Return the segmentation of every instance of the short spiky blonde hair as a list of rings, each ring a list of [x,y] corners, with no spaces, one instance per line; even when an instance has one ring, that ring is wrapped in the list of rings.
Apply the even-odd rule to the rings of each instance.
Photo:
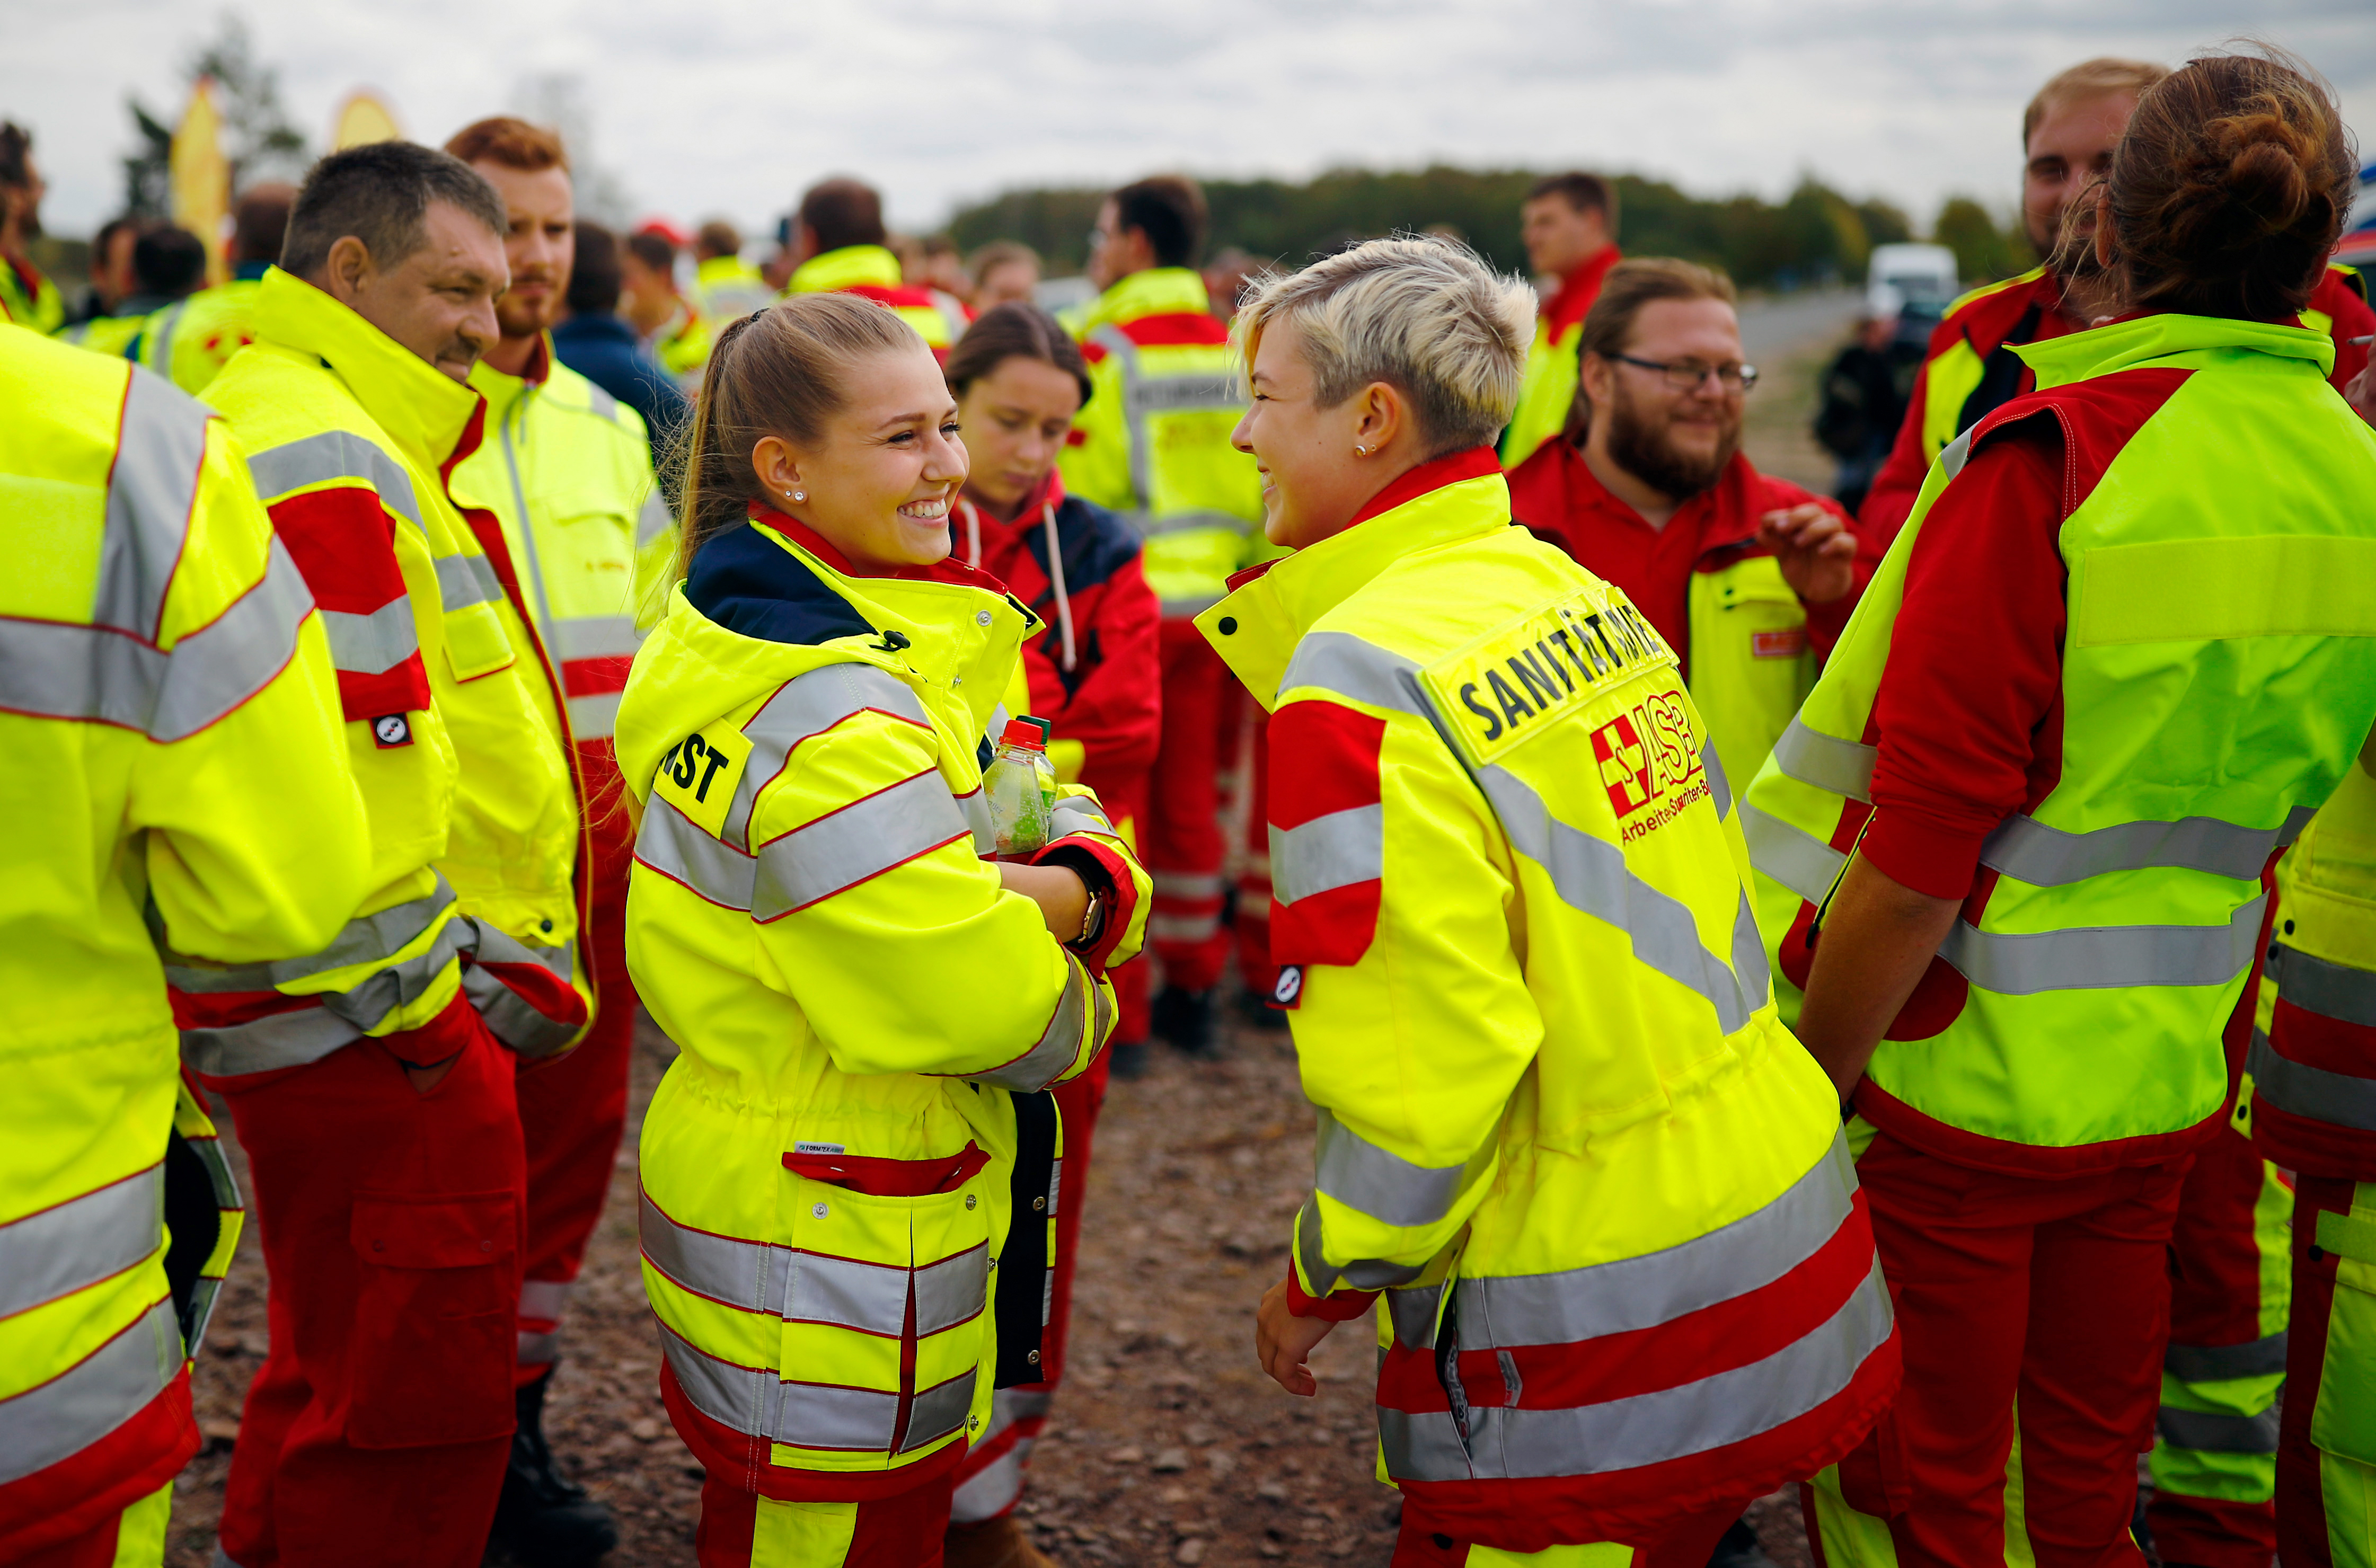
[[[1367,385],[1384,381],[1408,397],[1431,457],[1491,442],[1513,413],[1533,331],[1536,300],[1529,284],[1493,273],[1468,247],[1435,236],[1404,236],[1369,241],[1291,274],[1270,273],[1254,282],[1232,325],[1233,338],[1249,373],[1262,333],[1275,322],[1290,322],[1301,332],[1320,406],[1335,407]]]

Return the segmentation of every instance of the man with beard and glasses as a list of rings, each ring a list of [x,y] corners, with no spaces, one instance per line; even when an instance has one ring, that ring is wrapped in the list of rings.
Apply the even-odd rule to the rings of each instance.
[[[1582,327],[1579,387],[1566,431],[1511,473],[1512,507],[1517,519],[1623,590],[1681,657],[1688,687],[1734,789],[1745,787],[1792,716],[1871,571],[1836,504],[1757,470],[1739,450],[1744,401],[1758,374],[1743,361],[1732,285],[1723,275],[1681,260],[1640,257],[1613,267]]]
[[[556,357],[550,331],[571,288],[576,243],[571,175],[563,142],[550,130],[500,115],[466,126],[446,148],[486,179],[505,202],[510,287],[493,303],[500,335],[472,370],[469,385],[485,398],[484,439],[453,470],[453,491],[476,523],[499,528],[532,628],[563,694],[559,738],[573,748],[587,815],[589,879],[587,963],[595,977],[600,1006],[583,1041],[568,1054],[520,1067],[516,1088],[527,1164],[526,1243],[514,1373],[517,1426],[493,1527],[495,1537],[529,1568],[591,1562],[617,1541],[610,1512],[558,1469],[541,1427],[543,1404],[559,1356],[560,1324],[608,1188],[624,1121],[636,1000],[624,962],[624,920],[632,827],[621,802],[611,726],[637,643],[630,599],[636,536],[664,534],[669,517],[655,488],[643,419]]]

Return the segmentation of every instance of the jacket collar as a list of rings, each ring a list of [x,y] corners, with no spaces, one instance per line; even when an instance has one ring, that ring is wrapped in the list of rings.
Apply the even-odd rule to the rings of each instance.
[[[2076,334],[2014,347],[2014,351],[2033,368],[2039,391],[2132,368],[2168,356],[2209,350],[2238,350],[2311,362],[2323,378],[2333,370],[2334,349],[2329,335],[2301,326],[2166,313],[2128,316]]]
[[[880,245],[854,245],[823,253],[800,265],[791,277],[788,291],[794,293],[833,291],[859,285],[898,288],[903,282],[900,265],[895,253]]]
[[[758,278],[762,276],[758,268],[743,260],[738,255],[727,256],[714,256],[697,263],[695,269],[696,285],[706,285]]]
[[[256,338],[313,356],[338,375],[380,429],[430,468],[442,470],[476,441],[484,401],[480,392],[451,379],[318,289],[277,267],[261,280],[252,318]]]
[[[1198,626],[1266,708],[1276,707],[1280,681],[1296,645],[1317,622],[1401,559],[1414,552],[1493,533],[1511,523],[1508,488],[1492,449],[1479,446],[1420,464],[1380,490],[1342,532],[1232,578],[1230,594],[1195,618]]]
[[[473,366],[469,385],[487,399],[490,421],[499,422],[507,416],[514,406],[532,393],[542,388],[550,379],[555,361],[550,333],[541,334],[522,375],[514,375],[496,369],[482,359]]]
[[[1201,276],[1192,268],[1158,267],[1134,273],[1113,283],[1096,300],[1085,325],[1085,331],[1108,323],[1122,323],[1158,315],[1189,314],[1210,315],[1210,299]]]
[[[1609,272],[1622,259],[1622,254],[1613,240],[1574,267],[1562,279],[1559,288],[1542,305],[1542,314],[1555,339],[1568,327],[1581,322]]]

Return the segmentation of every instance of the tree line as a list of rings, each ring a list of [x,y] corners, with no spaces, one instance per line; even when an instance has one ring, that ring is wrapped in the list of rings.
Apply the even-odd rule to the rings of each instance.
[[[1275,180],[1204,182],[1212,219],[1206,254],[1235,246],[1262,260],[1295,267],[1358,240],[1398,231],[1451,232],[1505,270],[1524,271],[1518,208],[1538,173],[1522,170],[1472,171],[1440,165],[1416,172],[1331,171],[1301,184]],[[1617,176],[1621,244],[1631,254],[1678,255],[1722,267],[1742,287],[1778,289],[1860,280],[1872,246],[1913,238],[1909,217],[1886,200],[1854,200],[1809,175],[1779,204],[1748,194],[1715,198],[1693,196],[1670,183],[1629,174]],[[1002,238],[1031,244],[1059,274],[1080,267],[1104,188],[1037,187],[1013,190],[955,212],[947,231],[962,250]],[[1952,197],[1932,223],[1932,236],[1956,252],[1961,276],[1974,281],[2012,275],[2034,263],[2017,220],[2002,229],[1984,207],[1966,197]]]

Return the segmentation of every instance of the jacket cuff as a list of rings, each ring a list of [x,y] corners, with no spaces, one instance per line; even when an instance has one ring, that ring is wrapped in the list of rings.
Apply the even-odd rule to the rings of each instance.
[[[1314,1297],[1304,1290],[1296,1269],[1290,1261],[1288,1278],[1289,1313],[1301,1318],[1344,1322],[1358,1318],[1369,1311],[1376,1296],[1376,1292],[1339,1289],[1323,1297]]]
[[[1109,899],[1103,926],[1094,944],[1087,948],[1066,944],[1092,969],[1102,973],[1111,956],[1130,930],[1139,895],[1129,860],[1119,849],[1092,835],[1078,834],[1058,838],[1031,858],[1029,864],[1061,864],[1079,873],[1093,892],[1104,892]]]
[[[1858,852],[1882,873],[1902,885],[1927,897],[1964,900],[1972,890],[1987,833],[1942,823],[1902,807],[1876,810],[1871,826],[1859,841]]]

